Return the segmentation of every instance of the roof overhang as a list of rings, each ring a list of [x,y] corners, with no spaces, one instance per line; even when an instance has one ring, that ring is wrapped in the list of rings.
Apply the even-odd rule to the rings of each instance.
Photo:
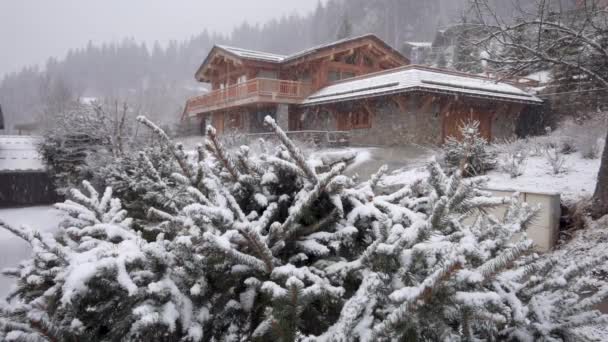
[[[441,94],[445,95],[487,99],[495,101],[531,104],[539,104],[544,103],[541,99],[516,87],[512,84],[485,77],[458,72],[413,65],[362,76],[338,82],[324,88],[311,95],[300,104],[304,106],[311,106],[359,100],[367,98],[373,98],[396,94],[416,92]]]
[[[423,93],[428,93],[452,96],[456,96],[482,99],[502,102],[519,103],[530,105],[539,105],[543,103],[542,99],[540,102],[521,99],[509,99],[498,96],[494,96],[490,94],[477,94],[463,93],[456,91],[452,91],[445,89],[435,89],[416,86],[414,87],[404,88],[384,91],[363,95],[355,95],[339,99],[333,99],[314,101],[306,100],[299,105],[303,107],[311,107],[329,104],[341,103],[360,100],[377,98],[387,96],[410,93],[414,93],[418,92]]]
[[[360,36],[354,37],[322,45],[304,50],[286,57],[282,64],[287,67],[310,59],[315,59],[324,57],[324,53],[333,53],[338,50],[352,44],[356,44],[358,42],[362,42],[361,46],[365,46],[367,44],[374,44],[382,50],[389,53],[397,62],[403,65],[410,64],[410,60],[380,38],[373,34],[367,34]]]

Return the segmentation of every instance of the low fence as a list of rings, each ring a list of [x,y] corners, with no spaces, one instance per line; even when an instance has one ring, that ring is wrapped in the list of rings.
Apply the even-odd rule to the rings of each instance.
[[[52,181],[46,172],[4,172],[0,174],[0,207],[9,207],[35,205],[50,204],[61,201],[61,198],[57,195]]]

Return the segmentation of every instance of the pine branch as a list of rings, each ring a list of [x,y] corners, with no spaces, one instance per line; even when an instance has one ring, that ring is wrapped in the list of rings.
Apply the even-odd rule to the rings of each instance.
[[[144,116],[138,116],[137,121],[144,125],[153,131],[156,135],[160,137],[162,143],[169,147],[172,154],[175,160],[177,161],[180,168],[186,177],[192,181],[194,181],[194,178],[186,156],[182,149],[172,142],[168,135],[159,127],[152,122]]]
[[[298,200],[290,210],[290,214],[282,225],[283,234],[280,238],[280,240],[287,240],[297,236],[298,231],[297,227],[294,228],[295,223],[297,223],[305,213],[305,209],[311,207],[314,202],[318,199],[325,190],[325,189],[332,179],[342,173],[345,168],[345,164],[342,163],[337,165],[329,172],[321,177],[311,191],[306,194],[306,196]]]
[[[223,237],[217,236],[210,232],[206,232],[202,235],[204,239],[217,249],[223,252],[224,254],[238,263],[246,265],[251,267],[259,272],[268,273],[268,269],[267,264],[263,261],[250,255],[241,252],[237,250],[231,246],[229,241]]]
[[[427,277],[419,286],[405,290],[399,290],[392,293],[389,297],[394,301],[402,302],[399,307],[389,314],[382,323],[378,324],[373,330],[373,334],[375,338],[389,336],[394,327],[402,323],[407,317],[416,307],[422,305],[416,302],[421,300],[424,304],[431,299],[433,291],[438,287],[455,272],[462,267],[460,261],[456,260],[449,260],[440,268]]]
[[[221,142],[219,140],[216,130],[211,126],[207,126],[207,135],[209,139],[206,143],[207,148],[210,152],[214,154],[215,156],[229,173],[233,181],[238,181],[239,173],[231,158],[229,153],[225,149]]]
[[[283,130],[278,126],[273,118],[269,116],[265,116],[265,123],[271,126],[271,127],[279,139],[287,149],[292,157],[311,183],[315,184],[319,181],[315,172],[306,161],[303,155],[299,149],[295,145],[287,136]]]
[[[369,184],[372,191],[375,191],[377,187],[379,182],[384,176],[387,173],[388,169],[388,165],[382,165],[378,171],[376,172],[378,173],[373,174],[370,179]]]
[[[16,228],[12,226],[0,219],[0,228],[4,229],[10,232],[14,235],[31,244],[32,240],[32,233],[19,228]]]
[[[513,247],[503,251],[498,255],[482,264],[477,270],[484,277],[484,281],[488,281],[495,275],[499,273],[513,262],[520,258],[524,255],[532,251],[534,247],[534,243],[530,239],[526,239],[519,242]]]

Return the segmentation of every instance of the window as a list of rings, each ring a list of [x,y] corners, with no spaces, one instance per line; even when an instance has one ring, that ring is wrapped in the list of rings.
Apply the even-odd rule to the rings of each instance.
[[[310,83],[312,80],[311,75],[309,71],[306,71],[299,75],[298,81],[303,82]]]
[[[352,128],[355,129],[367,128],[371,128],[371,119],[368,111],[363,109],[362,110],[358,110],[350,113],[351,125]]]
[[[328,81],[331,82],[335,82],[340,80],[341,79],[339,71],[331,70],[330,69],[328,76]]]
[[[330,70],[328,74],[328,81],[331,83],[339,81],[345,79],[351,78],[356,76],[355,73],[348,71],[334,70]]]
[[[278,79],[278,76],[277,71],[271,70],[261,70],[258,72],[258,76],[259,78]]]
[[[356,76],[355,73],[351,72],[342,72],[341,77],[341,79],[345,79],[354,77]]]

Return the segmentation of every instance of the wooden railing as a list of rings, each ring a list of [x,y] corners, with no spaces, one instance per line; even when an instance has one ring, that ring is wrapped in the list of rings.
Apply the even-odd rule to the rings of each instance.
[[[311,84],[295,81],[260,78],[256,78],[246,82],[230,86],[226,88],[213,91],[207,94],[191,98],[187,102],[187,112],[189,115],[215,110],[237,104],[241,100],[254,99],[258,97],[264,97],[260,100],[270,100],[273,102],[279,102],[283,101],[290,102],[296,102],[304,99],[311,94],[312,89]]]

